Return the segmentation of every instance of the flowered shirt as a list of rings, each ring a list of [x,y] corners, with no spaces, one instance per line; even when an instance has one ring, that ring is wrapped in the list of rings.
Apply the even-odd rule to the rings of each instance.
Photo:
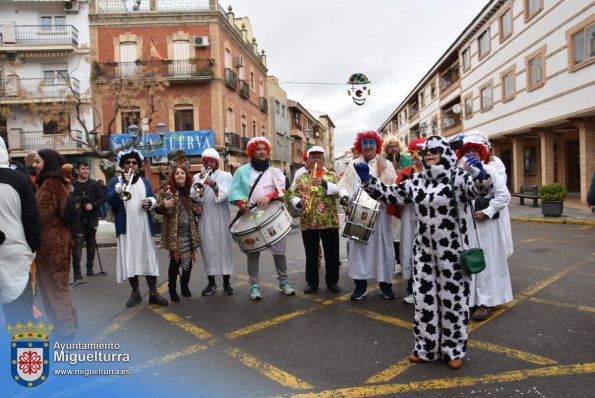
[[[302,211],[301,216],[301,230],[339,228],[339,222],[337,204],[337,199],[338,189],[336,176],[331,172],[325,169],[322,175],[322,179],[327,182],[327,190],[321,185],[317,187],[316,195],[313,200],[312,209],[310,212]],[[311,176],[310,172],[303,174],[297,178],[294,189],[288,195],[288,202],[295,198],[301,198],[305,202],[309,195]]]

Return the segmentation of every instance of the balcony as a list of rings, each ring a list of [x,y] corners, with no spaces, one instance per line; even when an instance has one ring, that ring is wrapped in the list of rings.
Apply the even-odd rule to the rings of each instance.
[[[259,101],[260,108],[264,113],[268,112],[268,102],[267,98],[263,97],[260,97],[260,103]]]
[[[247,146],[250,139],[249,137],[241,137],[241,150],[244,151],[247,149]]]
[[[170,12],[186,12],[190,11],[194,12],[207,11],[211,11],[209,3],[209,0],[158,0],[150,1],[122,0],[97,0],[96,5],[96,14],[103,14],[132,13],[130,12],[141,13]],[[225,13],[219,6],[219,12]]]
[[[50,51],[54,50],[61,51],[72,51],[78,47],[78,31],[73,25],[16,25],[10,22],[4,22],[1,27],[0,33],[0,51]]]
[[[186,60],[162,61],[148,61],[138,60],[135,62],[121,62],[95,63],[93,67],[93,73],[92,78],[99,83],[108,81],[116,78],[129,77],[132,79],[135,77],[146,79],[161,77],[167,79],[170,83],[194,81],[197,82],[210,82],[213,77],[213,71],[209,59],[193,61]]]
[[[5,81],[0,81],[0,97],[3,103],[9,103],[32,102],[43,102],[54,101],[57,99],[65,100],[74,95],[80,95],[79,80],[73,77],[65,78],[60,77],[50,80],[42,78],[21,78],[16,75],[9,75]]]
[[[240,141],[241,142],[239,134],[231,132],[226,132],[225,135],[225,141],[227,145],[229,150],[231,150],[240,151],[241,145]]]
[[[50,148],[60,152],[81,152],[85,150],[85,146],[83,144],[75,142],[73,139],[83,140],[83,132],[79,130],[71,130],[70,133],[54,134],[47,134],[42,131],[23,131],[15,135],[10,135],[10,145],[12,151],[22,151],[26,153],[32,151],[46,148]]]
[[[240,88],[239,93],[240,91],[240,96],[246,99],[250,98],[249,97],[250,89],[248,82],[247,82],[244,80],[240,80]]]
[[[228,68],[225,68],[225,73],[224,78],[225,84],[229,87],[234,89],[237,90],[238,86],[238,81],[236,73],[232,70]]]

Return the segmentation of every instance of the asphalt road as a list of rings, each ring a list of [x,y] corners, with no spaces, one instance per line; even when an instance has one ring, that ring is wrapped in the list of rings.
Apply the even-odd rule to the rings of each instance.
[[[377,396],[420,397],[584,397],[593,395],[595,364],[595,226],[517,223],[513,224],[514,253],[509,260],[515,299],[497,310],[487,322],[471,323],[469,344],[464,366],[455,372],[442,363],[410,364],[406,359],[413,347],[412,325],[413,307],[402,302],[406,285],[395,276],[397,301],[386,301],[372,283],[367,298],[358,303],[348,300],[354,284],[347,274],[344,238],[341,243],[341,294],[334,294],[322,288],[314,295],[304,296],[304,254],[299,230],[295,229],[288,236],[288,265],[291,283],[299,290],[297,296],[286,296],[278,292],[272,256],[261,254],[262,301],[250,301],[244,255],[235,247],[235,273],[231,278],[236,295],[224,296],[218,279],[219,288],[213,296],[201,297],[200,292],[207,283],[201,259],[195,267],[190,286],[194,296],[165,307],[148,306],[146,283],[141,280],[142,304],[131,309],[124,308],[130,289],[128,284],[115,282],[115,248],[101,248],[101,260],[109,276],[84,277],[87,283],[73,288],[73,298],[79,314],[80,331],[75,342],[120,343],[120,352],[129,354],[131,362],[109,365],[117,369],[131,369],[131,376],[52,376],[34,392],[15,390],[20,396],[126,396],[163,397],[170,396],[215,397],[368,397]],[[166,251],[160,250],[162,275],[158,280],[165,293]],[[87,363],[81,367],[98,368],[98,363]]]

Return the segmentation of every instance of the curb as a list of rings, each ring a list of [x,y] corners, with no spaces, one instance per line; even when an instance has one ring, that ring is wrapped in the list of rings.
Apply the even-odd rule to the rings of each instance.
[[[578,225],[595,226],[595,221],[577,220],[554,219],[536,218],[511,217],[510,220],[517,222],[536,222],[540,223],[561,224]]]

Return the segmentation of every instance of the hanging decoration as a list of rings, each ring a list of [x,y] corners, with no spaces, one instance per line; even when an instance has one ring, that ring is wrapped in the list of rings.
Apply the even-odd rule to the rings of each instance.
[[[347,92],[349,96],[351,96],[356,105],[360,106],[364,104],[367,98],[371,93],[371,90],[367,86],[371,83],[366,75],[362,73],[353,73],[349,78],[347,84],[351,84],[351,88]]]

